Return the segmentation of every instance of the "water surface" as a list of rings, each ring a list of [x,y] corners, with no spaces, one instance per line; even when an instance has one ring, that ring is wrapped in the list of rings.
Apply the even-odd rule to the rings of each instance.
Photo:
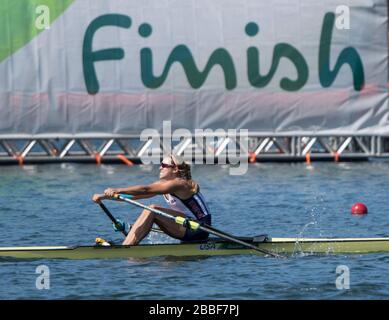
[[[372,255],[324,256],[297,255],[287,259],[276,259],[251,255],[201,258],[169,258],[68,261],[64,260],[0,261],[0,299],[298,299],[389,299],[389,255],[371,254]],[[193,176],[199,182],[212,210],[214,226],[233,234],[245,236],[267,233],[274,237],[374,237],[389,236],[388,190],[389,162],[376,161],[365,163],[314,163],[310,166],[303,164],[252,164],[245,176],[229,176],[227,166],[195,166]],[[110,165],[57,164],[53,165],[0,167],[0,246],[61,245],[92,244],[97,236],[120,241],[120,234],[113,232],[110,222],[98,206],[90,200],[93,193],[101,192],[107,187],[116,187],[153,182],[158,176],[158,167]],[[110,202],[106,204],[116,216],[132,223],[140,210],[123,203]],[[50,290],[36,289],[36,267],[46,265],[50,270]],[[336,269],[341,264],[350,269],[350,290],[336,289]],[[363,218],[350,215],[350,206],[356,202],[363,202],[369,207],[369,214]],[[144,241],[151,243],[172,242],[167,236],[153,234]],[[163,198],[154,198],[143,202],[163,204]]]

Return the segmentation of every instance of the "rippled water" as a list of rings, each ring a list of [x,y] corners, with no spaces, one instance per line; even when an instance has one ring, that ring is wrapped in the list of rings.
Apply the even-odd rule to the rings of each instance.
[[[250,299],[389,299],[388,255],[372,255],[308,256],[297,255],[286,259],[276,259],[249,255],[239,256],[196,258],[157,258],[138,260],[96,260],[68,261],[62,260],[0,261],[0,299]],[[389,236],[388,188],[389,174],[389,162],[381,161],[365,163],[313,163],[312,167],[305,164],[250,164],[248,174],[241,176],[229,176],[227,167],[195,166],[193,176],[199,181],[213,213],[213,222],[216,227],[238,235],[252,235],[267,233],[275,237],[362,237]],[[104,166],[64,164],[56,165],[13,167],[0,167],[0,246],[92,244],[97,236],[120,241],[120,234],[114,233],[108,219],[90,199],[93,193],[100,192],[109,186],[115,187],[152,182],[158,175],[158,167],[135,166],[130,168],[120,165]],[[108,206],[116,215],[130,221],[135,219],[140,210],[126,204],[109,202]],[[37,276],[34,269],[43,264],[50,268],[50,290],[37,290],[35,284]],[[346,265],[350,271],[350,290],[338,290],[335,285],[338,265]],[[365,218],[350,215],[350,206],[356,202],[365,202],[370,212]],[[170,242],[167,236],[152,234],[145,242]],[[144,202],[163,204],[160,198]]]

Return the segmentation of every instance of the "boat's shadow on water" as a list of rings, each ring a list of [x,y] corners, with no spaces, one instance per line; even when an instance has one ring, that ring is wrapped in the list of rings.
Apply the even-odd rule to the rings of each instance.
[[[200,256],[160,256],[156,257],[140,258],[126,258],[127,261],[131,263],[138,264],[147,264],[151,262],[190,262],[201,261],[212,258],[216,258],[215,257],[209,256],[202,256],[198,255]]]

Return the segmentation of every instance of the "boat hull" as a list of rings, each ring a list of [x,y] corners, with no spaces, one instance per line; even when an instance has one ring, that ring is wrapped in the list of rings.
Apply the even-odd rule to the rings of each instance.
[[[202,256],[228,255],[245,254],[260,254],[259,252],[245,247],[241,245],[220,240],[210,240],[203,242],[175,244],[147,244],[135,246],[112,246],[108,247],[94,246],[60,247],[18,247],[0,248],[0,258],[31,259],[109,259],[132,258],[145,258],[161,256],[174,256],[179,257]],[[315,254],[357,254],[380,253],[389,253],[389,238],[335,239],[306,239],[284,238],[274,238],[266,241],[257,243],[253,241],[249,241],[259,248],[281,254],[296,254],[300,253]]]

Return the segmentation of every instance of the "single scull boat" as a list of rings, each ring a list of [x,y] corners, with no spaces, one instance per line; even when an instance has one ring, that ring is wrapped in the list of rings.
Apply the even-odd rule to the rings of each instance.
[[[143,244],[135,246],[123,246],[119,245],[107,246],[76,246],[72,247],[62,246],[34,247],[6,247],[0,248],[0,257],[5,258],[28,259],[104,259],[127,258],[144,258],[162,256],[173,256],[178,257],[201,256],[233,255],[238,254],[262,254],[260,252],[236,243],[220,239],[210,239],[206,241],[187,243],[161,244]],[[320,238],[314,239],[304,238],[300,239],[294,238],[270,238],[262,236],[253,238],[238,238],[244,241],[254,245],[261,249],[268,250],[280,254],[296,254],[300,253],[315,254],[356,254],[379,253],[389,253],[389,238],[350,238],[324,239]]]
[[[172,216],[164,212],[147,206],[133,200],[128,195],[116,195],[116,199],[126,202],[151,211],[186,227],[194,229],[201,229],[216,237],[207,240],[195,242],[163,244],[143,244],[135,246],[114,245],[74,246],[18,247],[0,247],[0,258],[33,259],[104,259],[127,258],[144,258],[162,256],[172,256],[179,257],[247,254],[256,254],[277,257],[284,257],[288,254],[302,253],[313,254],[355,254],[378,253],[389,253],[389,237],[385,238],[336,238],[332,239],[318,238],[271,238],[266,235],[251,237],[237,237],[207,225],[181,217]],[[122,232],[125,237],[127,234],[123,223],[115,218],[103,204],[99,202],[100,206],[114,224],[116,230]]]

